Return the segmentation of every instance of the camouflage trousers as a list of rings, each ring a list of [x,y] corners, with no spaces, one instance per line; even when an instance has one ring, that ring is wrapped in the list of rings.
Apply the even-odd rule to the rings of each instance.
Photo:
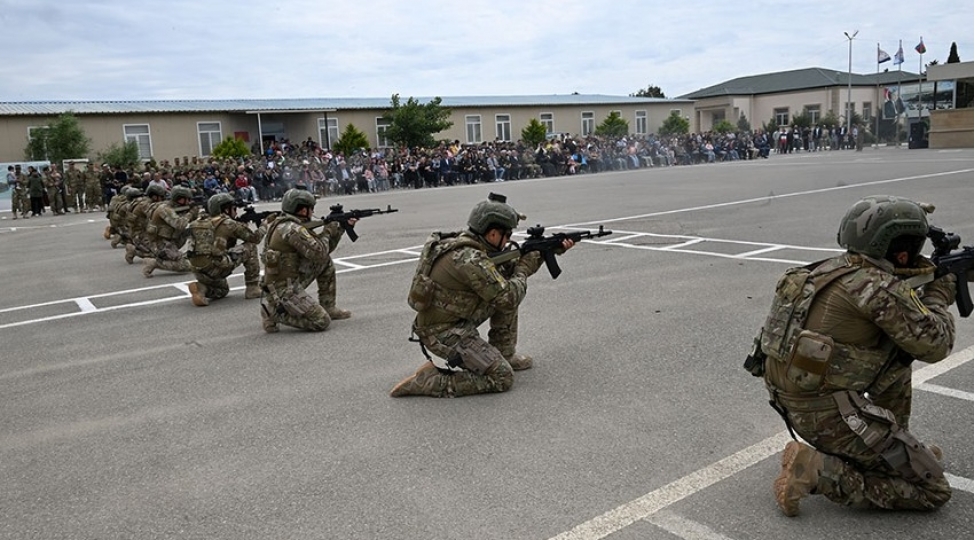
[[[63,206],[63,201],[60,190],[57,188],[47,188],[48,199],[50,203],[50,207],[52,211],[56,214],[60,214],[64,213],[65,209]]]
[[[437,397],[449,397],[487,393],[505,392],[513,386],[514,372],[506,359],[514,354],[517,335],[517,311],[503,313],[496,311],[492,316],[488,343],[481,338],[475,321],[466,321],[459,325],[446,327],[441,326],[414,330],[427,351],[446,361],[454,361],[458,354],[458,347],[462,345],[466,348],[476,348],[485,352],[489,359],[483,362],[489,366],[480,373],[463,364],[463,370],[449,372],[441,369],[441,375],[444,379],[443,384],[437,387]]]
[[[325,309],[335,308],[336,296],[336,273],[334,265],[330,258],[325,263],[318,265],[308,265],[304,260],[299,266],[300,278],[263,284],[264,295],[262,299],[262,318],[267,321],[296,328],[314,331],[325,331],[332,321]],[[317,302],[306,290],[314,280],[318,289]]]
[[[850,506],[903,510],[931,510],[943,506],[951,497],[951,487],[942,473],[928,480],[910,479],[883,459],[876,449],[869,447],[848,425],[836,409],[822,411],[789,411],[788,416],[794,431],[824,455],[824,467],[815,492],[834,502]],[[907,430],[911,406],[911,391],[910,369],[903,378],[872,397],[873,404],[889,410],[897,420],[894,425],[881,426]],[[878,422],[868,418],[867,422]]]
[[[220,299],[226,297],[229,293],[230,288],[227,279],[237,267],[244,266],[244,277],[246,285],[256,285],[260,277],[260,268],[256,245],[248,243],[229,249],[227,255],[220,257],[205,256],[200,259],[206,259],[206,264],[202,265],[194,264],[203,261],[196,258],[190,259],[196,280],[206,287],[205,297],[212,299]]]
[[[76,184],[68,183],[68,205],[77,211],[86,209],[84,184]]]
[[[24,215],[30,211],[29,199],[25,190],[19,189],[14,189],[11,193],[11,210],[15,217],[19,214]]]
[[[97,184],[86,184],[85,188],[84,199],[88,210],[92,210],[96,207],[103,207],[104,205],[101,186]]]
[[[175,244],[167,241],[155,243],[152,250],[156,261],[156,268],[176,273],[187,273],[192,272],[192,267],[185,255]]]

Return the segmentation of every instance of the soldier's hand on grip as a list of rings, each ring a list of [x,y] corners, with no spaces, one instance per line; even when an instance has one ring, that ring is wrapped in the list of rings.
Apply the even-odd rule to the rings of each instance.
[[[540,252],[535,251],[522,255],[516,264],[513,272],[515,276],[521,275],[527,278],[537,272],[542,263],[542,258]]]
[[[955,301],[956,295],[956,276],[953,274],[947,274],[925,285],[924,289],[923,298],[930,305],[932,298],[937,305],[949,306]]]

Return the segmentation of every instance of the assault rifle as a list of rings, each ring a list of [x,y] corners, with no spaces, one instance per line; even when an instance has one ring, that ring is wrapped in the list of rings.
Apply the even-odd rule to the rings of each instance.
[[[956,305],[961,316],[967,317],[973,312],[973,302],[969,292],[967,282],[972,281],[973,269],[973,246],[965,246],[958,250],[961,242],[961,236],[930,225],[927,236],[935,247],[930,259],[937,266],[933,277],[937,278],[949,274],[954,274],[956,278]]]
[[[269,211],[257,212],[253,206],[243,201],[236,201],[235,204],[238,208],[244,208],[243,213],[237,216],[235,220],[242,223],[253,223],[256,227],[260,227],[263,221],[268,217],[277,214],[277,211]]]
[[[491,255],[490,259],[496,264],[501,264],[519,258],[523,255],[535,251],[540,253],[553,279],[555,279],[561,274],[561,270],[556,261],[556,254],[562,249],[562,245],[565,240],[572,240],[575,244],[583,239],[600,237],[610,235],[612,231],[605,230],[601,224],[597,232],[587,231],[580,231],[564,233],[556,233],[548,237],[544,236],[545,229],[541,225],[537,225],[528,229],[528,238],[516,248]]]
[[[391,205],[387,205],[387,209],[355,209],[344,212],[342,204],[336,204],[329,207],[331,212],[322,218],[312,221],[305,225],[307,228],[312,229],[325,225],[331,222],[338,222],[346,233],[352,242],[357,241],[358,237],[354,230],[354,227],[347,222],[351,219],[359,219],[376,215],[398,212],[398,209],[393,209]]]

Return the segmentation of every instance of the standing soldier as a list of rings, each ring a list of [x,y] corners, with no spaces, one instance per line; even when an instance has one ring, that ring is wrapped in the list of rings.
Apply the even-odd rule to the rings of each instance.
[[[180,249],[186,241],[187,226],[196,216],[197,208],[190,206],[192,199],[192,192],[186,187],[178,186],[173,188],[169,202],[153,205],[146,229],[146,234],[154,257],[144,259],[142,274],[147,278],[151,278],[153,270],[160,269],[178,273],[187,273],[193,271],[185,255]]]
[[[154,205],[165,203],[167,191],[160,186],[150,185],[145,192],[145,196],[136,197],[130,205],[126,217],[126,226],[129,237],[125,249],[125,261],[129,264],[133,264],[135,256],[147,260],[153,257],[146,231],[150,216]]]
[[[101,178],[93,163],[89,163],[87,169],[84,174],[84,202],[85,204],[84,211],[89,212],[93,212],[100,208],[102,203],[101,188]]]
[[[202,216],[189,224],[193,244],[187,255],[196,279],[189,287],[193,304],[200,307],[209,305],[210,300],[224,298],[229,292],[227,277],[239,266],[244,265],[245,299],[261,298],[261,290],[259,285],[260,273],[257,245],[264,238],[267,228],[273,217],[269,215],[255,232],[246,224],[237,221],[237,210],[234,197],[226,192],[210,196],[207,205],[208,215]]]
[[[29,205],[26,195],[26,177],[22,171],[21,164],[8,167],[8,181],[11,191],[11,198],[13,219],[18,219],[18,215],[21,217],[28,218],[27,212]]]
[[[329,222],[317,236],[304,226],[312,217],[316,200],[310,192],[298,189],[290,189],[283,195],[281,207],[282,211],[269,226],[262,258],[266,268],[262,284],[264,294],[261,304],[263,329],[269,333],[279,332],[278,323],[314,331],[325,331],[333,319],[348,319],[352,314],[335,306],[336,294],[335,269],[330,254],[337,246],[343,232],[341,223]],[[317,302],[304,290],[314,281],[318,284],[318,298]],[[353,227],[357,219],[350,219],[347,223]]]
[[[63,206],[63,200],[61,191],[63,187],[63,179],[54,164],[44,168],[44,182],[47,193],[49,204],[54,215],[61,215],[65,213],[65,209]]]
[[[68,205],[77,213],[84,212],[86,207],[84,202],[85,190],[85,180],[84,173],[77,169],[75,162],[69,162],[68,168],[65,172],[65,181],[68,197]],[[90,162],[88,168],[94,166]]]

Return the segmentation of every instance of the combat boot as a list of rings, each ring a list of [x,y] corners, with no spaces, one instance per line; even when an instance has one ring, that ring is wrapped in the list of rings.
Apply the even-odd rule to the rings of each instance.
[[[253,299],[260,298],[262,294],[261,289],[259,285],[255,283],[245,284],[244,299]]]
[[[209,299],[205,296],[206,292],[206,286],[198,282],[191,282],[188,287],[191,297],[192,303],[197,306],[202,307],[209,305]]]
[[[153,277],[152,272],[156,269],[158,265],[156,259],[152,258],[144,259],[142,271],[144,277],[149,278]]]
[[[111,238],[111,228],[110,226],[106,226],[103,233],[104,238],[107,240]]]
[[[444,397],[447,393],[450,375],[445,375],[439,372],[432,362],[427,362],[412,375],[404,379],[394,386],[390,393],[390,397],[419,396]]]
[[[512,370],[517,371],[531,369],[533,366],[533,358],[530,356],[517,353],[506,359],[511,366]]]
[[[118,247],[118,246],[122,241],[120,236],[116,235],[112,235],[110,242],[111,247],[114,249]]]
[[[786,516],[793,517],[799,514],[799,504],[802,498],[814,492],[818,482],[820,473],[823,468],[823,456],[812,447],[795,441],[790,441],[786,446],[783,452],[780,473],[773,483],[773,490],[777,504]]]
[[[326,307],[325,309],[330,319],[335,320],[348,319],[352,316],[351,312],[347,310],[343,310],[333,306],[331,307]]]
[[[261,304],[262,329],[267,333],[275,333],[279,332],[279,328],[275,320],[269,315],[270,309],[266,302],[262,301]]]
[[[134,244],[126,244],[125,249],[125,257],[124,255],[125,261],[129,264],[134,264],[134,258],[136,254],[136,249]]]

